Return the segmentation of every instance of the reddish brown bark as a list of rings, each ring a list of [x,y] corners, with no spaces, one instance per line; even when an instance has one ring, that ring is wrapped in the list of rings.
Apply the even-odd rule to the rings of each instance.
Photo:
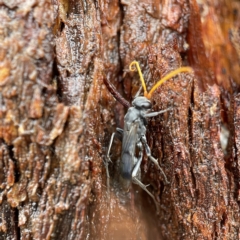
[[[166,1],[88,1],[63,0],[21,1],[4,1],[0,2],[0,119],[0,179],[1,183],[0,202],[0,239],[239,239],[239,204],[239,90],[238,81],[239,69],[239,5],[238,1],[202,1],[198,6],[195,0]],[[147,137],[153,156],[157,158],[171,184],[166,185],[160,171],[145,157],[141,168],[142,181],[154,195],[159,203],[161,211],[157,216],[153,201],[135,185],[129,193],[122,193],[118,181],[118,168],[121,145],[116,140],[112,149],[110,169],[110,191],[108,195],[104,162],[109,139],[116,126],[122,127],[125,108],[113,98],[103,82],[109,81],[130,102],[140,87],[139,76],[127,69],[132,60],[139,61],[149,90],[162,76],[183,65],[193,66],[194,74],[181,74],[166,82],[152,95],[153,110],[157,111],[171,107],[171,111],[149,120]],[[220,138],[225,133],[229,144],[222,147]],[[228,19],[227,25],[223,19]]]

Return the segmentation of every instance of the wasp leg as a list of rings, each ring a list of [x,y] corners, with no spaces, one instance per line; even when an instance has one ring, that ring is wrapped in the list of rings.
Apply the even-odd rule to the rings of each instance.
[[[144,117],[153,117],[166,112],[172,110],[172,108],[167,108],[167,109],[157,112],[151,112],[144,115]]]
[[[132,173],[132,179],[133,183],[139,185],[143,190],[149,194],[149,195],[153,200],[156,206],[157,212],[158,214],[159,212],[159,206],[155,198],[152,193],[148,191],[147,187],[139,180],[137,176],[139,175],[141,162],[142,162],[143,151],[143,147],[141,142],[140,141],[137,145],[139,149],[139,155],[137,159],[138,159],[136,165],[135,165],[133,170]]]
[[[159,213],[159,205],[154,196],[153,196],[151,192],[149,192],[147,188],[139,179],[135,177],[135,178],[133,177],[132,179],[134,184],[136,184],[140,186],[144,191],[148,193],[148,194],[153,200],[156,206],[157,212],[158,215]]]
[[[123,136],[124,130],[120,128],[116,128],[116,131],[117,135],[116,135],[121,142],[123,138]]]
[[[140,141],[136,144],[137,146],[137,147],[139,150],[138,154],[138,158],[135,157],[135,159],[134,157],[135,161],[134,163],[135,165],[132,172],[132,176],[137,176],[139,171],[142,160],[143,154],[143,147],[141,142]]]
[[[146,137],[144,134],[141,138],[141,140],[144,145],[145,150],[148,157],[148,159],[149,157],[151,161],[153,161],[158,168],[162,173],[162,174],[164,177],[166,184],[169,184],[169,181],[168,181],[166,176],[164,172],[161,167],[160,167],[158,162],[156,158],[152,157],[150,148],[149,147],[147,143]]]
[[[106,170],[107,178],[111,178],[110,177],[108,169],[108,163],[112,161],[111,160],[109,154],[110,156],[110,151],[112,146],[113,140],[116,133],[113,133],[111,136],[111,137],[108,148],[106,158],[105,164]]]
[[[113,141],[115,136],[121,141],[122,141],[123,135],[123,129],[117,128],[115,133],[112,134],[111,137],[108,148],[107,152],[106,157],[107,158],[105,162],[107,177],[110,178],[109,172],[108,169],[108,163],[111,162],[112,162],[110,157],[110,153]]]
[[[107,188],[109,193],[110,183],[110,177],[108,167],[109,162],[112,162],[110,157],[110,153],[113,141],[115,136],[117,136],[118,139],[122,141],[123,135],[123,129],[117,128],[115,133],[112,134],[111,137],[108,148],[106,156],[106,161],[104,161],[105,166],[106,170],[107,178]]]

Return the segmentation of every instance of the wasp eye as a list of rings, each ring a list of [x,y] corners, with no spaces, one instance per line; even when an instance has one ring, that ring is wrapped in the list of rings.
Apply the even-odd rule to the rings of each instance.
[[[150,102],[147,102],[143,104],[142,103],[141,108],[147,109],[151,109],[151,107],[152,107]]]

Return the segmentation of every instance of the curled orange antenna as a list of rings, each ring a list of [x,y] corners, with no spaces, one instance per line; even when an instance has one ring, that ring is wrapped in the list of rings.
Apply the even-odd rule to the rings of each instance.
[[[146,86],[141,70],[138,62],[137,61],[133,61],[130,65],[129,67],[130,71],[134,71],[137,69],[133,68],[133,65],[136,65],[140,78],[144,91],[144,96],[149,99],[150,99],[154,91],[166,81],[170,79],[180,73],[185,72],[193,72],[193,69],[190,67],[181,67],[171,72],[157,82],[152,88],[148,94],[146,87]]]
[[[185,72],[193,72],[193,69],[190,67],[181,67],[171,72],[157,82],[152,88],[146,97],[149,99],[150,99],[154,91],[161,85],[166,81],[170,79],[180,73]]]
[[[146,86],[141,70],[138,62],[137,61],[133,61],[129,66],[130,71],[135,71],[136,69],[137,68],[138,73],[139,73],[141,83],[142,83],[143,88],[144,92],[144,94],[145,98],[148,94],[146,87]],[[134,67],[133,69],[133,65],[137,66],[136,67],[135,69]]]

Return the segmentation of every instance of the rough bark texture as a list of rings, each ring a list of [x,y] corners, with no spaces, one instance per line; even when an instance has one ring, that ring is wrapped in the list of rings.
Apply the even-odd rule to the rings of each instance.
[[[176,239],[222,239],[231,240],[240,238],[239,200],[240,178],[240,109],[239,83],[240,39],[239,28],[240,4],[236,1],[202,1],[190,0],[168,1],[157,0],[153,1],[135,0],[131,1],[51,0],[0,0],[0,210],[0,239]],[[110,136],[117,126],[122,127],[125,108],[113,98],[103,82],[110,81],[127,100],[131,101],[140,87],[139,76],[127,69],[132,60],[139,61],[148,88],[169,72],[183,65],[193,66],[194,74],[180,74],[167,82],[152,95],[153,110],[157,111],[171,107],[170,111],[149,120],[147,138],[153,156],[157,158],[171,184],[165,185],[163,177],[157,168],[144,157],[141,169],[142,181],[155,196],[162,210],[157,216],[154,204],[148,195],[134,185],[128,194],[121,191],[118,182],[118,170],[120,146],[116,140],[112,149],[110,193],[107,192],[106,172],[103,164]]]

